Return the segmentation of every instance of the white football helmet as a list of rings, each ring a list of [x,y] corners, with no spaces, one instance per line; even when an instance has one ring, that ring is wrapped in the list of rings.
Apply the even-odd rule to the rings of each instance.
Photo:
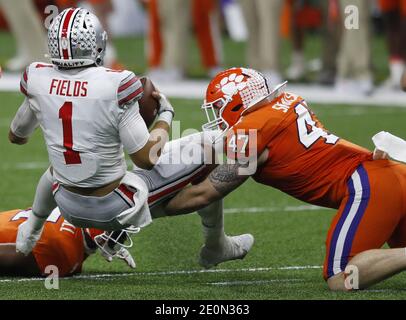
[[[53,21],[48,31],[48,48],[52,63],[60,67],[67,68],[75,68],[93,65],[102,66],[106,49],[107,35],[97,17],[86,9],[80,8],[68,8],[58,15]]]

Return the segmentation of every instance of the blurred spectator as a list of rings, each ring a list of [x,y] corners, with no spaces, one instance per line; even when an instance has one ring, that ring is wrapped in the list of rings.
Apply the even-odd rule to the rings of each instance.
[[[109,15],[113,12],[113,6],[111,0],[86,0],[91,4],[93,8],[94,12],[99,19],[102,25],[108,34],[110,39],[107,43],[106,50],[106,54],[104,60],[104,64],[108,67],[114,69],[124,69],[124,66],[118,62],[117,53],[115,46],[114,46],[111,38],[112,34],[109,29],[108,20]]]
[[[281,74],[280,55],[281,44],[280,37],[280,18],[283,4],[283,0],[240,0],[249,33],[247,45],[247,59],[249,67],[253,68],[260,71],[269,78],[272,86],[279,84],[282,80]]]
[[[109,68],[116,69],[122,69],[125,67],[117,61],[117,53],[111,38],[111,34],[108,23],[108,18],[114,9],[111,0],[86,0],[91,6],[95,15],[98,17],[104,29],[108,34],[109,36],[106,49],[106,54],[104,60],[104,65]],[[59,10],[60,11],[70,7],[78,7],[81,1],[77,0],[55,0]]]
[[[285,74],[289,80],[294,80],[296,81],[304,77],[307,69],[306,61],[304,53],[304,48],[305,34],[307,29],[315,29],[320,27],[322,18],[321,15],[321,11],[319,1],[315,0],[285,0],[285,10],[290,10],[290,15],[291,37],[293,45],[293,51],[291,55],[291,63]]]
[[[406,92],[406,71],[404,71],[402,75],[401,84],[401,86],[402,90]]]
[[[44,61],[44,56],[47,52],[45,30],[42,25],[41,20],[33,3],[31,0],[0,0],[0,6],[6,17],[12,33],[16,40],[17,51],[17,55],[6,63],[5,68],[15,72],[23,70],[27,65],[34,61]]]
[[[219,17],[219,12],[218,1],[214,0],[149,0],[148,3],[150,22],[149,28],[148,59],[150,70],[148,75],[156,80],[166,81],[179,80],[184,77],[187,66],[188,47],[190,31],[192,22],[194,27],[203,64],[208,71],[209,76],[213,76],[220,70],[221,60],[221,37],[218,23]]]
[[[338,58],[338,67],[336,89],[347,93],[362,94],[371,94],[373,89],[371,53],[370,22],[371,4],[370,0],[340,0],[341,11],[343,22],[343,30]],[[347,17],[345,11],[348,6],[356,6],[359,19],[359,28],[351,29],[347,29],[345,21]]]
[[[318,81],[321,85],[333,85],[335,81],[337,69],[337,59],[340,42],[340,37],[342,32],[340,12],[339,0],[324,0],[320,2],[323,20],[322,33],[322,66]]]
[[[224,25],[227,32],[231,40],[238,42],[243,42],[247,41],[248,36],[248,32],[239,0],[221,0],[221,7],[224,20]]]
[[[392,89],[400,89],[400,80],[405,66],[406,52],[406,0],[379,0],[379,4],[382,12],[385,27],[386,31],[389,49],[389,58],[390,76],[384,84],[384,87]]]

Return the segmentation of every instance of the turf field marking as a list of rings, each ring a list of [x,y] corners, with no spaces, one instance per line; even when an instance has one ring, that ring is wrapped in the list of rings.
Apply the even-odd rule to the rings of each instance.
[[[372,293],[381,293],[402,292],[406,291],[406,289],[366,289],[365,292]]]
[[[270,279],[272,280],[243,281],[236,281],[216,282],[211,282],[205,283],[209,285],[220,286],[224,286],[245,285],[262,285],[272,283],[285,283],[300,282],[304,282],[304,279]]]
[[[35,170],[44,169],[44,170],[50,166],[49,162],[43,161],[32,161],[30,162],[14,162],[4,163],[0,166],[0,170],[6,171],[9,170]],[[127,162],[127,165],[133,165],[129,162]]]
[[[224,213],[230,214],[237,213],[258,213],[279,212],[292,212],[309,211],[316,210],[314,211],[322,210],[326,210],[326,208],[310,205],[300,205],[298,206],[286,206],[281,208],[275,207],[259,207],[237,208],[228,208],[224,209]]]
[[[16,163],[6,163],[1,165],[1,170],[5,171],[13,169],[14,170],[32,170],[45,169],[49,167],[49,162],[18,162]]]
[[[293,270],[302,270],[321,269],[321,266],[293,266],[271,267],[250,268],[230,269],[191,270],[176,270],[172,271],[150,272],[117,273],[99,274],[87,274],[79,275],[63,279],[68,280],[75,280],[82,279],[89,280],[94,279],[96,280],[112,278],[117,278],[139,276],[160,276],[181,275],[206,274],[213,273],[228,273],[251,272],[261,272]],[[45,278],[20,278],[4,279],[0,279],[0,283],[13,282],[21,282],[44,281]]]

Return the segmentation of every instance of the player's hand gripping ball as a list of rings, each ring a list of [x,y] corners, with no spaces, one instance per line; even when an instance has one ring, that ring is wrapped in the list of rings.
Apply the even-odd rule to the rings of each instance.
[[[140,113],[146,124],[148,128],[152,125],[159,111],[160,105],[156,98],[152,97],[152,92],[156,90],[154,85],[150,79],[146,77],[142,77],[140,80],[143,86],[144,93],[142,98],[139,101]]]

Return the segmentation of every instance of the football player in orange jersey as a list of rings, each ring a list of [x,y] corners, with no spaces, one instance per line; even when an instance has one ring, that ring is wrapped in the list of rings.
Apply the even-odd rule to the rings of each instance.
[[[13,210],[0,213],[0,276],[44,276],[50,273],[46,271],[47,266],[53,265],[57,267],[60,277],[70,276],[76,274],[81,273],[83,263],[88,256],[96,252],[97,246],[94,238],[102,234],[102,231],[95,229],[85,229],[77,228],[65,221],[58,209],[55,209],[48,218],[44,228],[43,234],[31,253],[27,256],[16,252],[15,243],[18,227],[31,214],[31,210]],[[135,267],[135,262],[127,250],[123,248],[122,252],[118,257],[124,260],[126,264],[133,268]],[[112,257],[108,257],[104,251],[100,251],[107,261],[111,261]]]
[[[168,214],[180,214],[194,211],[222,198],[240,186],[250,177],[259,183],[276,188],[296,198],[311,204],[337,209],[337,213],[332,222],[326,241],[327,247],[324,268],[324,277],[331,290],[363,289],[369,286],[406,269],[406,165],[385,159],[375,160],[372,152],[338,137],[326,130],[308,106],[303,98],[283,90],[285,83],[272,90],[268,87],[266,79],[253,69],[232,68],[217,75],[209,84],[203,107],[210,121],[202,128],[209,129],[221,128],[228,161],[220,165],[201,183],[184,189],[167,204],[166,210]],[[221,254],[213,251],[211,255],[212,260],[221,260]],[[356,285],[351,285],[350,277],[355,275],[355,269],[358,275]],[[387,242],[392,249],[380,249]],[[212,233],[209,237],[215,238],[218,234]],[[347,265],[355,268],[346,269]]]

